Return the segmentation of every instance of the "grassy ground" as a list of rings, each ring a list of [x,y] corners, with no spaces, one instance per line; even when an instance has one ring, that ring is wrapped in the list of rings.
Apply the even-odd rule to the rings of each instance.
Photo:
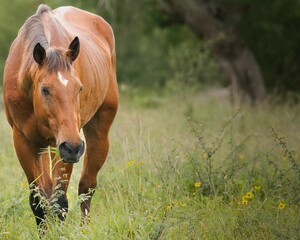
[[[280,239],[300,239],[300,165],[299,158],[300,126],[300,106],[278,105],[271,104],[256,108],[245,106],[232,106],[226,93],[222,90],[214,90],[202,92],[186,91],[173,93],[140,92],[125,88],[121,95],[121,106],[111,133],[111,147],[109,156],[99,175],[99,184],[92,202],[92,223],[87,226],[80,224],[79,202],[76,192],[82,163],[77,164],[73,173],[68,193],[70,206],[70,213],[64,224],[51,223],[44,239]],[[29,192],[25,177],[15,155],[11,138],[11,131],[7,124],[1,107],[0,116],[0,183],[0,239],[38,239],[35,222],[28,203]]]

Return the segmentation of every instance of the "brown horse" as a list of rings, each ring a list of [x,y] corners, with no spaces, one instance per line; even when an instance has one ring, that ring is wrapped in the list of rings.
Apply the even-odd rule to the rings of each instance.
[[[45,219],[46,213],[45,204],[40,204],[41,199],[47,198],[49,203],[53,202],[55,194],[59,192],[56,204],[60,206],[56,209],[59,219],[64,220],[68,207],[66,193],[73,166],[85,151],[84,163],[80,181],[78,194],[86,194],[86,198],[81,204],[82,217],[89,217],[90,203],[97,181],[97,174],[107,157],[109,146],[108,133],[117,111],[118,105],[118,90],[116,78],[116,58],[114,36],[110,25],[102,18],[91,13],[72,7],[62,7],[52,10],[47,5],[39,5],[36,14],[27,19],[11,46],[4,70],[4,96],[5,108],[8,121],[12,128],[15,149],[19,160],[28,180],[30,188],[30,204],[38,225]],[[49,152],[45,152],[49,145],[59,150],[59,158],[55,158]],[[80,137],[80,129],[83,129],[86,144]]]

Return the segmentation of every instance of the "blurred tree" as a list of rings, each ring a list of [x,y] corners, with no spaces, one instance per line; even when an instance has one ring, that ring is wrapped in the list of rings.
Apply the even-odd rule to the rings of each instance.
[[[300,23],[300,4],[299,0],[276,0],[272,1],[266,0],[258,0],[254,3],[250,0],[245,0],[241,1],[235,0],[226,0],[224,6],[225,8],[230,10],[227,15],[228,24],[231,24],[243,39],[247,45],[253,50],[260,65],[265,78],[265,82],[268,92],[278,94],[284,97],[292,95],[297,97],[299,101],[300,83],[300,44],[300,33],[299,29]]]
[[[209,41],[213,52],[228,79],[231,81],[233,88],[247,94],[253,102],[261,100],[266,97],[265,85],[269,92],[278,93],[284,96],[289,92],[299,92],[300,88],[300,69],[299,64],[300,48],[299,44],[300,38],[299,26],[300,20],[300,12],[299,1],[295,0],[288,0],[284,1],[278,0],[273,1],[265,0],[190,0],[183,1],[176,0],[158,0],[160,7],[168,16],[164,23],[171,24],[186,24],[201,37]],[[265,75],[265,80],[261,76]]]
[[[185,1],[177,0],[165,0],[161,2],[162,9],[170,16],[169,21],[180,22],[187,24],[191,29],[201,37],[209,41],[213,52],[224,72],[230,80],[234,93],[242,92],[242,96],[246,95],[250,98],[251,102],[262,101],[266,96],[264,81],[259,66],[251,50],[246,46],[233,29],[224,24],[224,10],[219,7],[215,1],[209,1],[189,0]]]

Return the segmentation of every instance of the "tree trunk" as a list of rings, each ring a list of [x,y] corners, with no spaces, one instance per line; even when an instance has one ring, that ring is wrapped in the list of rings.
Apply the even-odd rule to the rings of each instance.
[[[211,1],[191,0],[159,0],[162,8],[170,17],[170,22],[182,22],[187,25],[200,37],[210,42],[211,49],[214,55],[218,61],[226,77],[230,82],[232,87],[234,99],[237,97],[243,99],[248,98],[252,104],[266,99],[266,92],[262,75],[258,64],[252,51],[244,45],[235,33],[224,24],[224,12]]]

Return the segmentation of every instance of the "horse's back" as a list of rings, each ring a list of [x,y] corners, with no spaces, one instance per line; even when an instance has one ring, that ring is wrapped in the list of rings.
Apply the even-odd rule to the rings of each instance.
[[[114,49],[114,37],[112,29],[108,23],[101,17],[92,13],[70,6],[66,6],[64,7],[60,7],[52,11],[55,15],[63,24],[66,29],[76,35],[80,35],[82,39],[87,39],[94,38],[93,40],[105,42],[109,45],[110,50],[113,51]]]

